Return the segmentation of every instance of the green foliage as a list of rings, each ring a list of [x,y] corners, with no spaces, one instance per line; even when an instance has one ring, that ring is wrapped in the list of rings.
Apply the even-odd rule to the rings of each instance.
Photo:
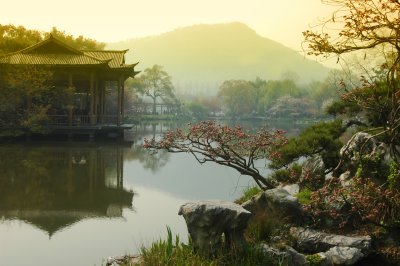
[[[345,102],[341,100],[337,100],[328,105],[324,111],[328,114],[331,115],[336,116],[344,114],[350,115],[354,115],[359,112],[361,111],[360,107],[353,103],[351,103]]]
[[[47,111],[51,108],[57,105],[61,105],[64,98],[63,93],[59,93],[50,83],[53,73],[46,69],[39,69],[32,67],[21,67],[17,68],[2,68],[0,72],[0,120],[1,136],[17,136],[27,132],[44,133],[43,124],[47,119]]]
[[[223,105],[226,109],[226,113],[232,117],[237,117],[250,116],[255,109],[257,99],[256,96],[255,89],[251,83],[251,82],[243,80],[230,80],[224,82],[219,89],[218,96],[222,98]]]
[[[198,103],[194,103],[194,102],[187,104],[186,106],[191,116],[197,119],[203,119],[208,117],[208,109],[204,106]]]
[[[344,131],[341,120],[335,120],[331,122],[322,122],[305,129],[298,137],[290,138],[287,145],[285,145],[279,149],[281,156],[274,159],[270,165],[273,168],[278,169],[298,160],[300,157],[307,157],[316,154],[320,154],[325,164],[326,169],[331,169],[335,167],[339,161],[339,151],[342,146],[342,144],[339,138]]]
[[[294,81],[293,80],[285,79],[285,80],[278,81],[280,80],[274,80],[268,81],[264,87],[263,88],[263,92],[261,96],[265,104],[265,108],[268,109],[273,106],[274,103],[280,98],[284,96],[289,96],[293,97],[298,98],[302,96],[306,93],[303,89],[296,85]]]
[[[274,236],[279,235],[283,227],[286,222],[284,217],[280,214],[275,212],[267,212],[263,210],[259,210],[254,214],[250,220],[245,232],[245,236],[250,242],[255,243],[264,242],[271,239]]]
[[[390,168],[383,160],[379,155],[372,157],[369,155],[363,155],[358,157],[360,157],[360,162],[357,169],[355,176],[358,177],[366,177],[378,179],[383,180],[381,181],[386,181],[389,175]]]
[[[56,37],[77,49],[102,49],[105,47],[105,43],[100,43],[94,40],[86,38],[82,36],[76,37],[76,38],[71,35],[69,35],[63,31],[59,31],[55,26],[49,34],[41,31],[27,29],[22,26],[16,26],[11,24],[7,25],[0,25],[0,55],[3,54],[13,52],[20,50],[44,40],[51,33]]]
[[[105,44],[89,38],[85,38],[84,36],[80,35],[78,37],[74,37],[74,36],[69,34],[64,31],[60,31],[55,27],[54,26],[50,32],[51,33],[45,33],[46,37],[48,36],[47,35],[51,34],[58,39],[77,49],[88,50],[103,50],[105,46]]]
[[[278,169],[272,172],[269,178],[280,183],[294,183],[298,182],[299,179],[302,171],[302,167],[301,165],[297,163],[292,163],[288,168]]]
[[[323,225],[330,218],[330,226],[337,226],[341,228],[361,228],[366,225],[371,224],[388,228],[395,226],[399,220],[400,214],[400,194],[398,190],[394,190],[384,185],[377,184],[370,178],[362,176],[354,176],[351,181],[347,186],[343,187],[338,178],[333,179],[323,187],[311,194],[311,200],[310,204],[306,206],[306,210],[312,214],[315,220],[316,224]]]
[[[255,245],[250,245],[242,250],[228,250],[224,248],[215,251],[214,256],[205,256],[196,252],[190,244],[183,244],[177,235],[174,241],[173,239],[171,231],[167,226],[167,239],[155,242],[148,248],[143,247],[141,250],[142,261],[141,265],[158,266],[172,266],[179,265],[183,266],[187,265],[200,266],[235,265],[239,266],[244,265],[244,266],[263,265],[278,265],[279,262],[265,255],[261,248],[260,248]]]
[[[175,101],[176,99],[173,91],[174,87],[171,80],[171,76],[164,70],[162,66],[158,65],[154,65],[153,67],[145,69],[138,78],[131,83],[131,86],[139,93],[146,96],[151,98],[153,102],[153,108],[152,113],[156,115],[156,108],[157,100],[162,99],[164,102],[169,101]]]
[[[306,259],[309,265],[310,266],[321,266],[323,261],[322,257],[320,255],[316,254],[311,254],[313,255],[306,255]]]
[[[243,194],[239,199],[235,200],[235,203],[240,204],[242,204],[253,197],[254,196],[258,194],[263,191],[258,187],[256,186],[252,186],[243,190]]]
[[[389,188],[391,189],[395,189],[400,190],[400,167],[399,163],[395,161],[391,161],[389,164],[389,173],[387,179],[389,184]]]
[[[311,202],[311,195],[312,191],[308,188],[303,188],[299,193],[295,195],[299,201],[300,203],[305,204],[310,204]]]

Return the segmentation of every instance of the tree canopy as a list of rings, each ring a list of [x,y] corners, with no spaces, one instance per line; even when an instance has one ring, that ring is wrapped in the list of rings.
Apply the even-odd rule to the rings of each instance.
[[[165,101],[169,101],[176,98],[173,91],[174,87],[172,83],[170,75],[164,70],[162,66],[158,65],[154,65],[153,67],[145,69],[139,77],[135,80],[133,80],[130,86],[134,87],[140,94],[147,96],[151,98],[153,102],[153,114],[156,114],[156,106],[157,100],[161,98]]]
[[[400,2],[395,0],[323,0],[322,2],[337,6],[337,11],[333,13],[332,17],[323,22],[317,31],[308,30],[304,32],[305,41],[308,45],[308,54],[328,56],[332,54],[339,56],[352,52],[361,51],[367,52],[372,49],[378,49],[380,55],[377,59],[378,65],[372,67],[373,71],[361,77],[361,84],[353,88],[343,87],[345,92],[342,96],[343,101],[359,107],[359,113],[368,113],[370,125],[376,134],[384,137],[386,142],[390,144],[392,153],[400,158],[400,150],[396,147],[400,146],[400,93],[399,88],[400,52],[400,22],[399,18]]]
[[[25,48],[44,40],[46,38],[51,34],[57,38],[77,49],[104,49],[105,44],[96,41],[92,39],[86,38],[82,36],[75,37],[63,31],[58,30],[55,26],[50,32],[45,32],[37,30],[26,29],[25,27],[21,26],[16,26],[11,24],[5,25],[0,25],[0,55],[7,53],[14,52]]]

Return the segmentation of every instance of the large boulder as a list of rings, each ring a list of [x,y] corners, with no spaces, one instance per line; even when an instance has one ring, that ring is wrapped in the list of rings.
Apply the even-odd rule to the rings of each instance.
[[[349,247],[356,248],[360,250],[365,254],[369,253],[371,249],[371,236],[351,236],[353,237],[325,233],[310,229],[299,227],[293,227],[290,229],[290,233],[295,239],[297,244],[296,245],[297,249],[303,252],[311,253],[322,252],[326,251],[331,248],[336,246],[343,247]]]
[[[245,244],[244,233],[251,215],[251,213],[239,205],[231,202],[219,201],[200,201],[183,204],[180,208],[179,215],[183,216],[186,222],[188,229],[194,248],[204,253],[212,253],[222,244],[222,235],[224,234],[225,240],[231,247],[240,248]]]
[[[358,132],[341,148],[340,152],[340,156],[342,161],[341,170],[338,174],[339,175],[346,171],[350,171],[351,176],[354,175],[360,163],[361,157],[362,155],[366,159],[375,161],[379,161],[383,164],[387,164],[390,160],[390,153],[389,149],[387,145],[381,142],[379,142],[369,134],[364,132]]]
[[[287,189],[283,188],[274,188],[266,191],[254,197],[242,204],[245,209],[253,213],[256,213],[260,211],[265,212],[280,214],[295,221],[300,222],[304,216],[304,212],[302,206],[298,201],[298,199],[290,194]]]

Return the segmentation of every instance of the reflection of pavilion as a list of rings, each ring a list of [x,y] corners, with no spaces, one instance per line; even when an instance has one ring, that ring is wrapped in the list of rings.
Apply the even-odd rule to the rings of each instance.
[[[3,172],[0,176],[0,216],[4,219],[18,219],[30,223],[47,232],[51,235],[65,227],[86,218],[103,217],[122,217],[122,208],[132,208],[133,192],[125,190],[123,186],[123,147],[117,146],[99,146],[93,143],[79,143],[75,145],[65,142],[63,147],[57,146],[4,147],[0,147],[0,168]]]

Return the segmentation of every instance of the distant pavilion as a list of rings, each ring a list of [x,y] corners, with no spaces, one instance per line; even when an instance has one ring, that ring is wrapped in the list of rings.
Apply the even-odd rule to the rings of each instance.
[[[128,50],[115,51],[107,50],[78,50],[50,35],[50,37],[34,45],[17,52],[7,54],[0,57],[0,68],[24,66],[41,67],[51,70],[52,74],[51,84],[58,88],[64,88],[70,93],[69,102],[54,114],[49,114],[50,121],[47,126],[55,132],[71,134],[88,134],[92,136],[99,131],[108,130],[119,132],[124,129],[132,127],[123,123],[124,117],[124,84],[126,79],[139,73],[134,69],[137,64],[125,64],[125,55]],[[113,114],[106,113],[106,90],[114,92],[116,99],[117,107]]]

